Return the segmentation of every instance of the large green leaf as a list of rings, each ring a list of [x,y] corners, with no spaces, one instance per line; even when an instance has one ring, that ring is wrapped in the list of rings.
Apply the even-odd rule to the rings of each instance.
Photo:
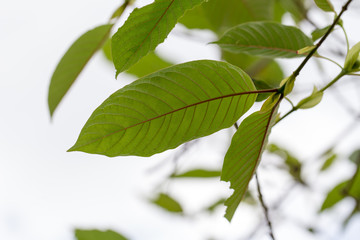
[[[52,115],[60,102],[87,63],[96,51],[100,49],[108,37],[112,28],[113,24],[107,24],[98,27],[85,33],[81,37],[76,40],[64,55],[58,64],[55,70],[51,79],[48,96],[48,104],[51,116]]]
[[[304,48],[304,47],[313,45],[312,41],[302,32],[297,28],[291,26],[287,26],[273,22],[252,22],[248,23],[245,23],[235,27],[226,32],[220,40],[216,42],[222,49],[235,53],[244,53],[257,56],[269,57],[276,58],[274,57],[290,58],[302,56],[295,53],[300,49]]]
[[[329,0],[314,0],[317,6],[324,11],[329,12],[335,12],[334,8],[332,4]]]
[[[267,143],[267,139],[274,121],[276,115],[279,101],[273,107],[266,110],[259,111],[252,114],[243,121],[237,131],[234,135],[229,149],[226,154],[222,170],[221,180],[230,182],[230,188],[234,189],[234,192],[232,196],[226,200],[225,204],[227,208],[225,216],[230,222],[247,189],[249,183],[260,161],[262,153],[264,150]]]
[[[167,211],[175,213],[183,213],[183,210],[180,204],[180,203],[170,196],[166,194],[162,193],[160,193],[155,199],[151,200],[151,202]]]
[[[173,66],[142,78],[117,91],[96,109],[83,128],[76,143],[69,151],[80,151],[111,156],[129,155],[148,156],[170,149],[174,148],[187,141],[211,134],[221,129],[232,126],[253,104],[257,95],[253,84],[249,76],[239,68],[228,63],[208,60],[201,60]]]
[[[210,0],[200,6],[190,11],[188,11],[180,21],[182,23],[189,28],[197,28],[201,29],[208,28],[219,34],[223,34],[228,29],[242,23],[250,21],[273,20],[273,14],[274,0]]]
[[[186,10],[191,9],[205,0],[156,0],[155,2],[139,9],[135,9],[131,14],[123,26],[119,28],[112,38],[112,53],[114,64],[118,74],[126,70],[145,56],[151,51],[155,49],[158,44],[162,43],[176,24],[179,18],[184,14]]]
[[[75,232],[75,236],[77,240],[126,240],[128,239],[118,233],[115,232],[110,230],[105,231],[93,230],[84,230],[76,229]]]

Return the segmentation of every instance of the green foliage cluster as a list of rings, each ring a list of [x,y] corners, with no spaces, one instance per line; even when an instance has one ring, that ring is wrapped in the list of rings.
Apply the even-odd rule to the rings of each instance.
[[[324,92],[343,77],[349,75],[356,75],[360,68],[360,42],[350,48],[348,43],[344,65],[336,63],[341,69],[338,75],[321,88],[314,87],[314,92],[294,105],[287,96],[292,92],[297,77],[310,58],[328,59],[318,54],[317,50],[336,27],[343,29],[341,16],[348,8],[352,0],[347,1],[338,13],[329,0],[315,0],[312,4],[301,0],[156,0],[148,5],[134,9],[124,24],[112,35],[112,30],[126,8],[131,8],[134,1],[125,0],[123,4],[116,10],[107,23],[87,32],[77,39],[65,54],[58,65],[51,79],[48,98],[49,108],[52,116],[62,99],[94,53],[102,49],[109,60],[113,62],[116,70],[116,76],[122,72],[136,75],[139,79],[116,91],[96,109],[85,124],[75,144],[68,150],[105,155],[111,157],[132,155],[139,156],[150,156],[178,146],[192,140],[212,134],[220,130],[235,125],[238,129],[233,137],[221,170],[195,169],[185,173],[174,173],[169,178],[201,178],[220,177],[224,181],[230,182],[230,186],[234,191],[233,195],[227,199],[221,199],[208,208],[209,212],[221,203],[227,206],[225,217],[230,221],[242,200],[248,195],[247,188],[260,162],[262,154],[266,149],[282,158],[290,174],[298,182],[306,186],[301,174],[302,166],[301,162],[289,152],[275,145],[267,145],[267,140],[273,126],[295,111],[314,107],[321,102]],[[219,39],[211,43],[218,46],[221,51],[222,61],[206,60],[195,61],[174,65],[158,56],[154,51],[158,45],[164,41],[176,24],[181,24],[190,30],[195,29],[211,30]],[[354,214],[359,211],[360,191],[360,174],[357,170],[354,176],[335,187],[328,195],[323,204],[321,211],[328,209],[346,197],[354,198],[357,203]],[[286,14],[290,15],[295,23],[312,22],[308,17],[308,10],[316,6],[327,14],[333,14],[335,20],[324,28],[315,28],[310,39],[298,26],[289,26],[282,24],[282,17]],[[156,198],[151,200],[155,204],[171,212],[182,213],[182,207],[176,200],[164,193],[160,193]],[[304,59],[292,75],[285,77],[280,66],[276,61],[277,58],[300,58]],[[98,233],[93,231],[94,237],[87,237],[88,232],[77,231],[78,240],[97,239],[126,239],[106,233],[109,237],[95,238]],[[237,121],[254,105],[255,101],[263,102],[261,109],[249,115],[237,126]],[[280,105],[286,99],[294,106],[288,113],[280,115],[278,111]],[[326,171],[336,159],[336,154],[328,156],[321,170]],[[352,157],[359,166],[359,154]]]

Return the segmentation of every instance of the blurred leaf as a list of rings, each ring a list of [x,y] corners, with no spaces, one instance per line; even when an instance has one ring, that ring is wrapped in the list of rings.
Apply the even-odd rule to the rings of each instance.
[[[303,99],[296,105],[296,108],[301,109],[307,109],[312,108],[319,104],[321,101],[323,96],[323,92],[319,92],[315,86],[312,93],[310,96]]]
[[[314,30],[311,34],[312,36],[312,40],[315,41],[323,37],[326,33],[330,27],[331,26],[329,26],[319,29]]]
[[[332,4],[329,0],[314,0],[317,6],[324,11],[329,12],[335,12],[334,8]]]
[[[252,22],[250,23],[245,23],[232,28],[221,37],[219,41],[215,42],[217,44],[223,49],[235,53],[245,53],[251,55],[273,58],[279,57],[287,58],[302,57],[296,51],[307,46],[313,45],[312,41],[303,33],[297,28],[291,26],[287,26],[273,22]]]
[[[52,76],[49,89],[48,98],[48,104],[51,117],[62,99],[81,72],[91,58],[102,46],[108,37],[112,28],[113,24],[107,24],[95,28],[87,32],[80,37],[75,41],[64,55],[58,64]]]
[[[324,171],[328,169],[329,167],[333,165],[333,164],[337,158],[337,154],[333,153],[332,153],[325,161],[320,170],[320,171]]]
[[[350,156],[349,159],[353,162],[358,165],[360,165],[360,149],[355,150]]]
[[[250,181],[260,161],[262,153],[267,143],[267,139],[277,112],[277,105],[272,109],[265,111],[259,111],[252,114],[243,121],[234,135],[230,147],[227,152],[225,157],[221,176],[221,180],[230,182],[230,188],[234,190],[233,195],[226,200],[225,204],[227,207],[225,216],[230,222],[237,208],[244,196]]]
[[[173,178],[208,178],[219,177],[221,173],[220,171],[214,171],[216,170],[210,171],[212,170],[198,169],[193,169],[195,170],[191,170],[187,172],[186,172],[176,175],[170,176]]]
[[[214,212],[214,211],[218,206],[223,205],[226,200],[225,198],[222,198],[220,199],[209,206],[204,210],[207,211],[211,213]]]
[[[360,55],[359,57],[360,49],[360,42],[359,42],[353,46],[349,51],[347,55],[345,60],[344,69],[349,72],[355,72],[360,70]]]
[[[205,10],[204,5],[207,4],[206,2],[201,5],[189,10],[180,18],[179,22],[189,29],[208,29],[213,30],[213,28],[209,20]]]
[[[306,9],[304,4],[304,0],[279,0],[282,6],[285,10],[285,11],[290,13],[295,22],[298,23],[305,19],[307,15],[307,9]]]
[[[326,198],[323,203],[320,211],[323,211],[334,206],[336,204],[342,200],[347,196],[346,191],[346,189],[349,183],[349,180],[348,180],[341,183],[336,186],[328,193]]]
[[[75,231],[75,235],[77,240],[127,240],[127,238],[111,230],[104,231],[94,230],[86,230],[76,229]]]
[[[112,64],[112,60],[111,45],[111,40],[110,38],[106,40],[102,48],[102,51],[106,59],[110,61]]]
[[[156,0],[156,1],[139,9],[135,9],[131,14],[123,26],[119,28],[112,38],[112,54],[115,67],[117,71],[116,75],[128,69],[142,58],[155,49],[158,45],[164,41],[167,36],[174,27],[181,16],[188,10],[203,2],[205,0],[184,0],[180,1],[170,0]]]
[[[173,65],[173,64],[163,59],[153,52],[152,52],[147,55],[147,56],[143,57],[140,61],[135,64],[129,69],[126,72],[126,73],[134,75],[138,77],[142,77]]]
[[[80,151],[105,155],[110,157],[127,155],[148,156],[170,149],[175,148],[181,144],[197,138],[209,135],[220,130],[231,126],[253,105],[257,96],[255,88],[249,76],[239,68],[228,63],[209,60],[202,60],[177,65],[164,69],[135,81],[114,93],[95,110],[83,128],[76,143],[69,151]]]
[[[348,190],[349,195],[356,199],[358,201],[360,201],[360,170],[358,166],[355,174],[351,180],[350,179],[351,183],[350,186]]]
[[[151,202],[165,210],[175,213],[183,213],[183,210],[180,204],[174,199],[168,195],[163,193],[160,193],[155,199],[151,200]]]

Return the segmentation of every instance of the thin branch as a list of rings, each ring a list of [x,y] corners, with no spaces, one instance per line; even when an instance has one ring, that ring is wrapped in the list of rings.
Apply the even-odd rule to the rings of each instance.
[[[260,185],[257,172],[256,171],[255,175],[257,186],[258,193],[259,195],[259,199],[264,212],[265,217],[267,222],[267,224],[269,228],[269,234],[271,238],[271,239],[275,240],[274,233],[273,234],[273,229],[271,221],[269,217],[269,211],[267,206],[264,201]]]
[[[310,52],[299,66],[293,73],[294,78],[295,77],[298,76],[301,71],[306,64],[310,59],[317,51],[318,49],[327,38],[330,34],[341,18],[342,14],[346,11],[349,5],[352,1],[353,0],[348,0],[346,4],[342,7],[342,9],[340,13],[335,19],[330,27],[325,34],[316,45],[316,47]]]

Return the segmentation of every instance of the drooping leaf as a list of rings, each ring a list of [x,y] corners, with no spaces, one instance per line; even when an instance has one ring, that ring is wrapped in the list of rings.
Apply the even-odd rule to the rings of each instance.
[[[225,216],[230,222],[247,189],[249,183],[260,161],[262,153],[264,150],[267,143],[267,139],[274,121],[276,115],[279,101],[274,108],[264,111],[259,111],[252,114],[243,121],[237,131],[234,135],[229,149],[225,157],[221,177],[221,181],[230,181],[230,188],[234,189],[233,195],[225,201],[227,208]]]
[[[73,83],[79,75],[87,63],[94,54],[94,53],[100,49],[108,37],[110,32],[113,25],[111,24],[107,24],[95,28],[87,32],[77,39],[68,50],[64,55],[58,64],[52,76],[49,89],[48,98],[48,104],[51,116],[54,112],[58,105]]]
[[[353,72],[360,71],[360,54],[359,56],[360,50],[360,42],[359,42],[353,46],[349,51],[347,55],[345,60],[344,69],[349,72]]]
[[[77,240],[127,240],[127,238],[118,233],[111,230],[104,231],[94,230],[88,230],[76,229],[75,232],[75,236]]]
[[[156,198],[151,201],[151,202],[160,207],[170,212],[177,213],[183,213],[183,210],[181,206],[178,201],[166,194],[162,193],[160,193]]]
[[[329,0],[314,0],[317,6],[324,11],[329,12],[335,12],[334,8],[332,4]]]
[[[68,151],[80,151],[111,156],[129,155],[148,156],[176,147],[185,142],[208,135],[220,130],[232,126],[253,104],[257,95],[253,84],[249,76],[240,69],[228,63],[208,60],[202,60],[176,65],[147,76],[136,81],[119,90],[112,95],[94,111],[82,130],[76,144]]]
[[[315,86],[312,93],[310,96],[303,99],[297,104],[296,108],[301,109],[307,109],[312,108],[319,104],[321,101],[323,96],[323,92],[318,91],[316,87]]]
[[[331,26],[329,26],[319,29],[314,30],[311,34],[312,36],[312,40],[315,41],[319,39],[324,36],[330,27]]]
[[[171,176],[173,178],[208,178],[219,177],[221,172],[216,170],[197,169],[196,169],[195,169],[183,173]]]
[[[303,33],[297,28],[291,26],[287,26],[273,22],[251,22],[242,24],[231,29],[227,32],[224,35],[220,40],[216,42],[222,49],[235,53],[245,53],[251,55],[274,58],[278,57],[287,58],[299,57],[296,51],[307,46],[313,45],[312,41]]]
[[[119,28],[112,38],[112,54],[115,67],[117,71],[116,75],[128,69],[151,51],[153,51],[158,45],[164,41],[167,36],[174,27],[180,17],[184,14],[186,10],[191,9],[205,0],[156,0],[156,1],[139,9],[135,9],[131,14],[123,26]]]
[[[332,189],[327,195],[321,207],[321,210],[319,211],[323,211],[334,206],[336,204],[342,200],[346,197],[347,197],[347,191],[346,189],[349,184],[349,180],[348,180],[339,184]]]

